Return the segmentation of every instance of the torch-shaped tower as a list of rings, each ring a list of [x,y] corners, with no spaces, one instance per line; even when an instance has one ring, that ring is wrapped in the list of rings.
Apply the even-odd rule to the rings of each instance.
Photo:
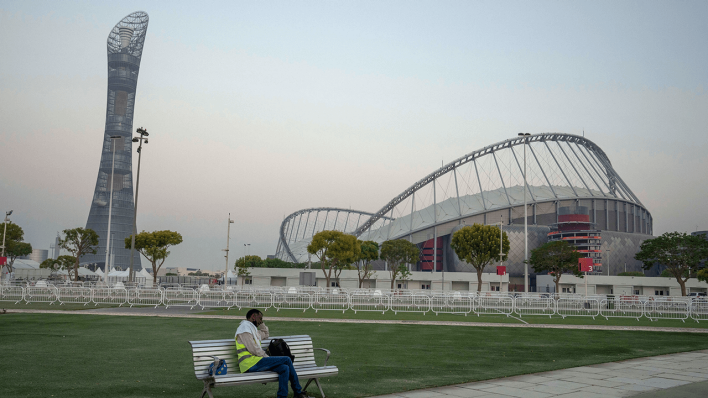
[[[86,227],[95,230],[99,236],[99,246],[96,254],[83,256],[80,263],[95,263],[103,268],[106,258],[107,240],[109,243],[111,264],[126,270],[130,265],[130,249],[125,249],[124,239],[131,236],[134,211],[134,198],[132,168],[132,138],[133,116],[140,63],[149,19],[147,13],[139,11],[127,16],[114,26],[107,39],[108,70],[108,81],[106,119],[101,159],[94,194]],[[140,257],[136,250],[135,259],[136,269],[140,269]],[[109,223],[109,204],[112,204],[110,223],[110,239],[108,239]],[[110,197],[112,191],[112,201]]]

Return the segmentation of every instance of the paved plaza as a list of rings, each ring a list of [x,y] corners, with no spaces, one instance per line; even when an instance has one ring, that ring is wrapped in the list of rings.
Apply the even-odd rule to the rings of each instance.
[[[428,389],[412,391],[381,396],[374,398],[492,398],[540,398],[553,397],[576,398],[603,398],[636,396],[640,398],[677,397],[708,397],[708,350],[696,351],[572,368],[541,373]]]

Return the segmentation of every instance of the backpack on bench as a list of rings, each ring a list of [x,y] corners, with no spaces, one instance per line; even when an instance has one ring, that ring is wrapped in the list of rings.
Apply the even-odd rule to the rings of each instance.
[[[266,348],[266,353],[270,356],[285,356],[289,357],[294,363],[295,357],[291,352],[290,348],[286,342],[282,339],[273,339],[270,343],[267,349]]]

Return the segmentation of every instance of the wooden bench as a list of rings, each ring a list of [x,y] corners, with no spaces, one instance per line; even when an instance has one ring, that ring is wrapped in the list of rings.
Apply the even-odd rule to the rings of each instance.
[[[203,381],[204,387],[200,398],[203,398],[205,394],[213,398],[212,389],[216,387],[241,385],[259,383],[278,382],[278,373],[271,371],[266,371],[250,373],[240,373],[238,365],[234,338],[219,340],[190,341],[193,353],[194,369],[196,378]],[[338,375],[338,370],[337,366],[327,366],[327,362],[331,353],[327,349],[313,348],[311,337],[307,335],[297,335],[295,336],[271,337],[262,341],[262,349],[266,349],[272,339],[281,338],[286,341],[295,357],[294,366],[300,380],[308,379],[303,389],[303,393],[313,380],[316,384],[323,398],[325,397],[318,378]],[[209,365],[219,359],[223,359],[227,362],[228,371],[226,375],[220,376],[208,376]],[[315,364],[314,350],[321,350],[327,352],[323,367]]]

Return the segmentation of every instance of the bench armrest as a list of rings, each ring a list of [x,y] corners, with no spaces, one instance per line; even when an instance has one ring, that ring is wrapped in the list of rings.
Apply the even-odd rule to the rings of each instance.
[[[328,350],[323,348],[313,348],[313,350],[320,350],[325,351],[327,355],[326,356],[325,361],[323,366],[327,366],[327,362],[331,354],[332,353]]]

